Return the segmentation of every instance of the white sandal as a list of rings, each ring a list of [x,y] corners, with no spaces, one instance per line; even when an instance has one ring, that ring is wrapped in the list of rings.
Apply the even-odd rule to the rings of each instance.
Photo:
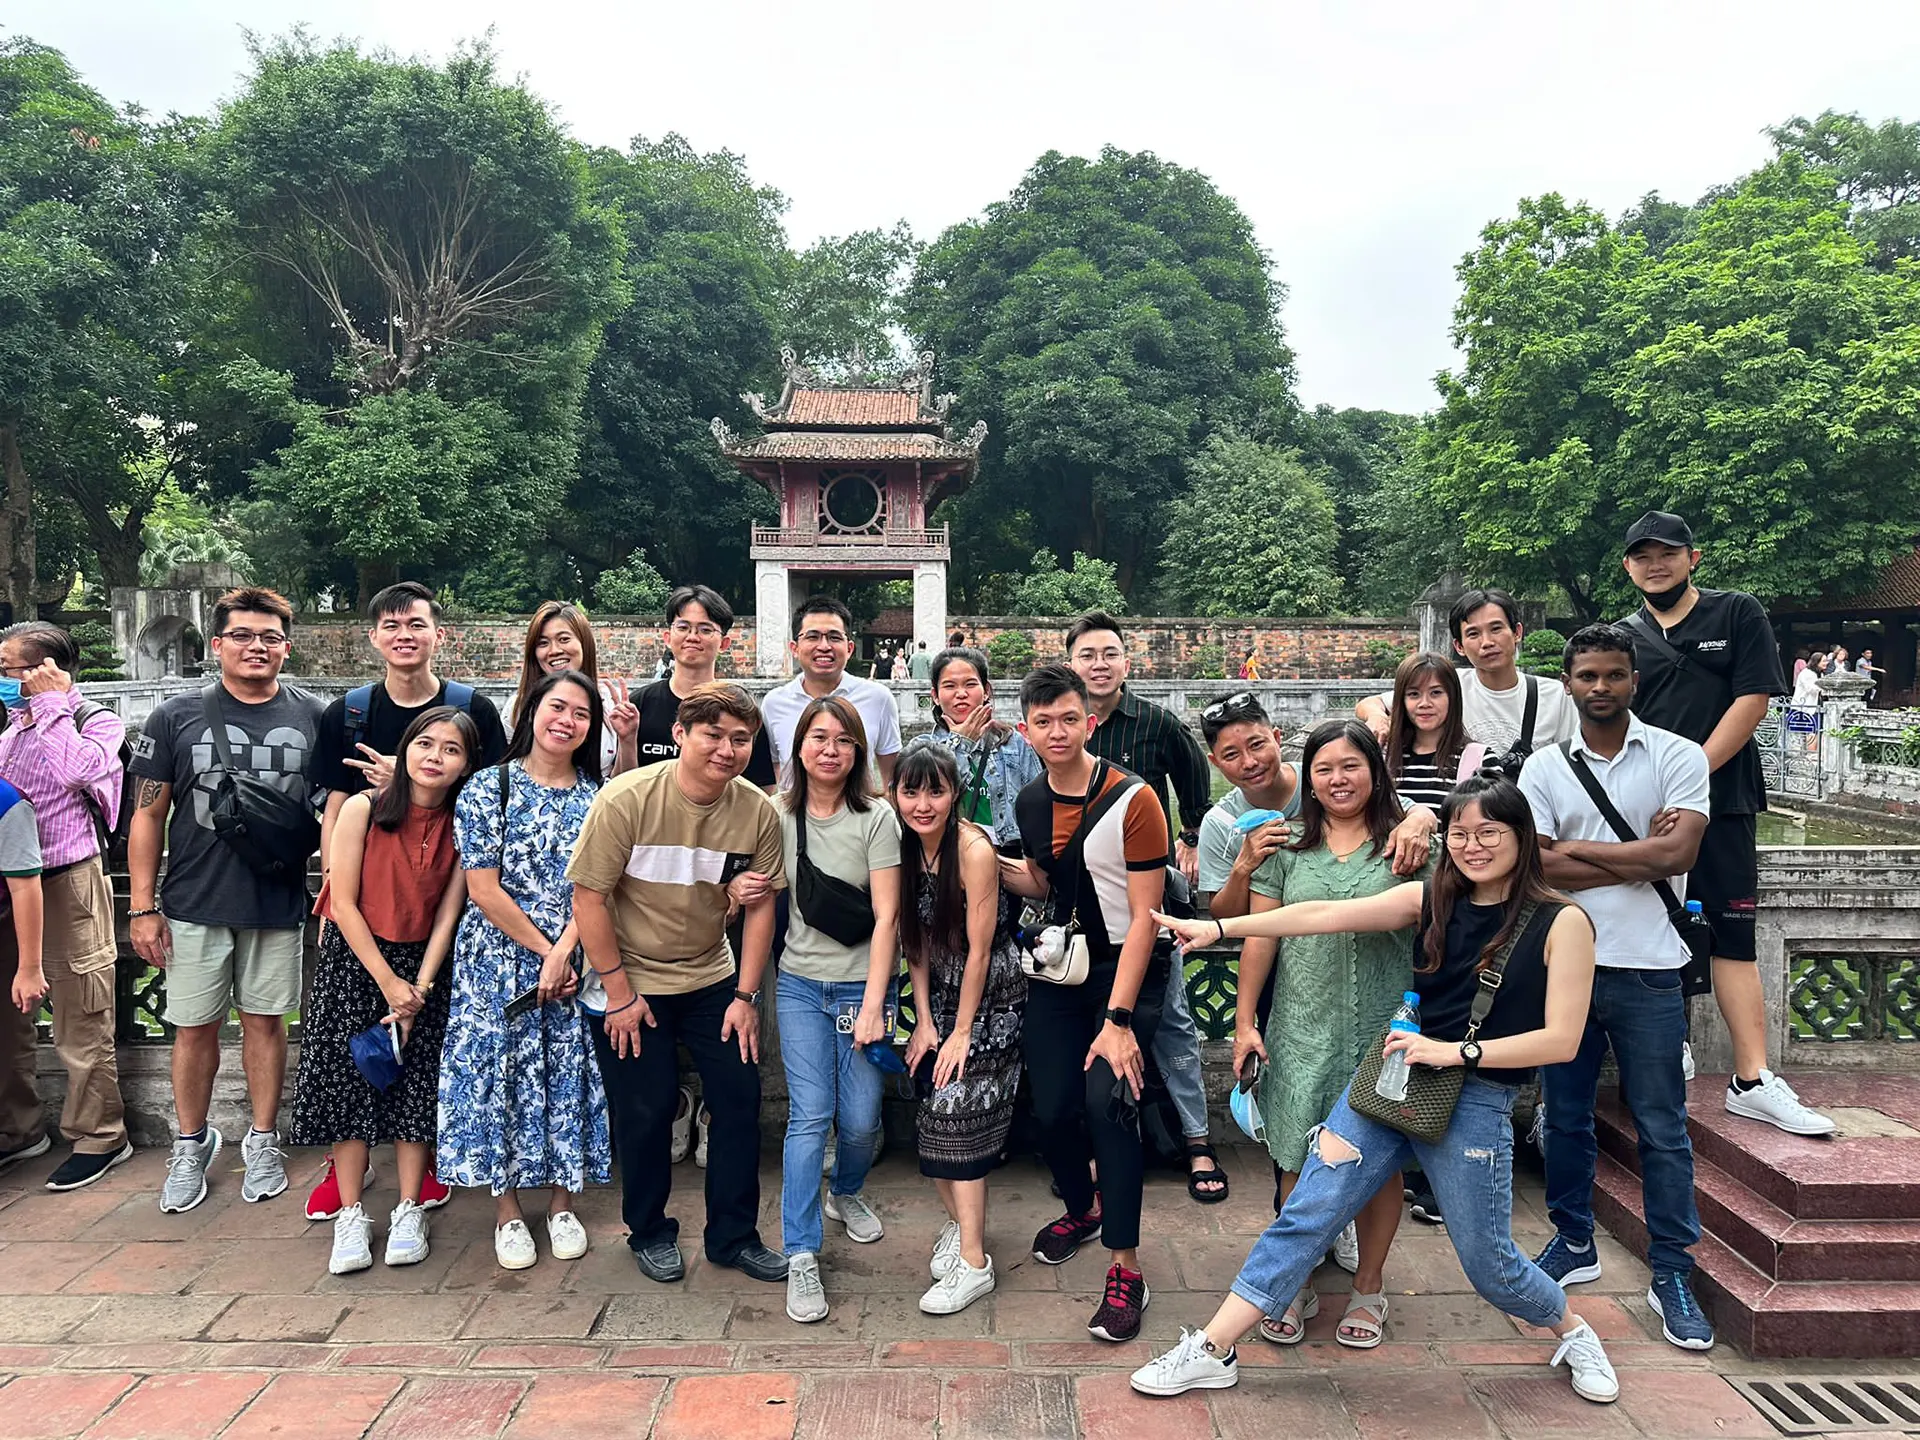
[[[1388,1309],[1388,1302],[1384,1293],[1366,1295],[1352,1294],[1335,1337],[1338,1343],[1349,1348],[1370,1349],[1380,1345],[1384,1337],[1384,1325]],[[1349,1335],[1348,1331],[1359,1331],[1359,1336]]]
[[[1274,1344],[1286,1346],[1297,1345],[1305,1338],[1305,1322],[1318,1314],[1321,1301],[1316,1291],[1308,1288],[1300,1291],[1279,1318],[1263,1317],[1259,1323],[1258,1330],[1262,1339]]]

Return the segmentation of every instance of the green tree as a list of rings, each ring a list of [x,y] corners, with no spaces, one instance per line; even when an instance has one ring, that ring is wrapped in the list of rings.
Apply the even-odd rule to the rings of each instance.
[[[830,378],[837,376],[839,363],[857,351],[882,366],[898,360],[895,335],[900,325],[900,294],[907,274],[920,250],[904,220],[889,229],[866,230],[842,237],[825,237],[790,259],[783,269],[779,293],[781,338],[802,360]]]
[[[1186,487],[1188,462],[1215,428],[1248,425],[1265,410],[1291,406],[1291,362],[1277,318],[1281,295],[1243,213],[1204,176],[1153,157],[1108,148],[1094,161],[1050,152],[1040,158],[1008,199],[989,206],[985,218],[950,227],[921,256],[903,308],[910,331],[939,355],[942,378],[959,396],[955,414],[989,423],[980,476],[950,512],[963,543],[961,587],[993,571],[1013,569],[1036,537],[1058,558],[1079,552],[1112,560],[1121,589],[1132,592],[1154,560],[1167,504]]]
[[[1200,616],[1258,615],[1275,616],[1329,615],[1339,612],[1342,585],[1335,567],[1335,508],[1324,486],[1308,473],[1297,452],[1279,450],[1244,437],[1216,435],[1191,465],[1191,489],[1168,507],[1168,531],[1162,547],[1163,587],[1179,613]]]
[[[74,678],[82,682],[99,681],[113,681],[123,679],[124,660],[114,648],[110,626],[98,621],[86,621],[74,626],[70,633],[80,651],[80,670]]]
[[[1011,614],[1042,616],[1069,616],[1100,609],[1116,614],[1126,614],[1126,598],[1116,581],[1116,566],[1075,551],[1071,568],[1063,571],[1049,551],[1042,549],[1032,556],[1030,569],[1013,591]]]
[[[144,549],[139,562],[139,583],[148,586],[165,586],[175,568],[183,565],[226,564],[243,575],[249,575],[254,564],[237,540],[230,522],[212,513],[205,503],[184,493],[171,479],[159,492],[142,532]]]
[[[296,506],[310,535],[353,561],[361,598],[408,566],[441,578],[455,564],[540,546],[554,521],[576,466],[579,404],[604,319],[626,298],[618,277],[622,238],[611,214],[593,203],[584,159],[539,99],[500,78],[484,45],[460,50],[442,66],[315,44],[301,33],[255,49],[253,75],[208,137],[206,172],[223,205],[221,233],[263,327],[307,334],[307,349],[283,345],[285,385],[239,370],[244,390],[289,428],[290,443],[256,472],[256,483]]]
[[[1851,229],[1875,248],[1870,263],[1879,269],[1892,270],[1902,258],[1920,258],[1920,124],[1889,119],[1876,126],[1853,114],[1828,111],[1811,121],[1798,116],[1767,132],[1781,155],[1791,155],[1836,177],[1838,197],[1848,206]]]
[[[594,595],[597,605],[606,612],[634,615],[663,612],[671,587],[659,571],[648,562],[643,552],[635,550],[620,566],[603,571],[595,585]]]

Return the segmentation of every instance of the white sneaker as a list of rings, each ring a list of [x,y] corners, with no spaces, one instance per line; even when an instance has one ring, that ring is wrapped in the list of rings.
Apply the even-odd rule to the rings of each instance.
[[[670,1162],[677,1164],[687,1159],[693,1147],[693,1118],[697,1104],[691,1087],[682,1084],[678,1089],[678,1102],[671,1130]]]
[[[1755,1088],[1739,1091],[1729,1084],[1725,1102],[1726,1111],[1735,1115],[1770,1123],[1788,1133],[1805,1136],[1824,1136],[1834,1134],[1838,1127],[1832,1119],[1804,1105],[1787,1081],[1763,1067],[1759,1073],[1761,1083]]]
[[[426,1259],[430,1250],[427,1214],[416,1202],[404,1200],[391,1212],[389,1234],[384,1257],[387,1266],[400,1266],[416,1264]]]
[[[949,1273],[960,1258],[961,1248],[961,1232],[957,1222],[950,1220],[943,1225],[935,1244],[929,1268],[932,1279],[939,1280]]]
[[[1583,1398],[1596,1403],[1613,1403],[1619,1396],[1619,1382],[1597,1335],[1584,1320],[1577,1328],[1564,1336],[1550,1363],[1556,1367],[1564,1360],[1569,1367],[1573,1389]]]
[[[1350,1274],[1356,1273],[1360,1263],[1359,1246],[1356,1224],[1350,1223],[1339,1233],[1332,1251],[1336,1266]]]
[[[588,1237],[583,1225],[572,1211],[549,1212],[547,1227],[551,1252],[557,1260],[575,1260],[585,1255],[589,1247]]]
[[[803,1251],[788,1258],[786,1314],[797,1323],[814,1323],[827,1317],[829,1308],[820,1277],[817,1255]]]
[[[516,1218],[496,1227],[494,1246],[497,1263],[505,1270],[518,1270],[529,1268],[537,1263],[537,1249],[531,1233],[523,1219]]]
[[[963,1310],[980,1297],[995,1290],[996,1280],[992,1257],[988,1254],[984,1268],[975,1269],[956,1253],[950,1268],[920,1299],[919,1308],[924,1313],[932,1315],[951,1315]]]
[[[333,1243],[329,1263],[329,1273],[338,1276],[369,1269],[373,1262],[371,1247],[371,1221],[360,1204],[343,1207],[335,1218]]]
[[[826,1216],[843,1224],[850,1239],[861,1244],[875,1243],[883,1237],[884,1229],[881,1220],[861,1193],[846,1195],[835,1195],[829,1191],[825,1196],[824,1209]]]
[[[703,1101],[698,1104],[694,1117],[694,1128],[696,1136],[694,1158],[697,1168],[706,1169],[708,1162],[709,1135],[711,1120],[710,1112]]]
[[[1130,1381],[1132,1388],[1143,1394],[1166,1397],[1179,1395],[1193,1389],[1226,1389],[1238,1384],[1237,1351],[1231,1348],[1223,1355],[1218,1355],[1208,1348],[1205,1331],[1184,1327],[1180,1339],[1173,1349],[1157,1357],[1133,1373]]]
[[[1682,1052],[1682,1073],[1684,1082],[1690,1082],[1696,1078],[1696,1066],[1689,1042],[1683,1041]]]

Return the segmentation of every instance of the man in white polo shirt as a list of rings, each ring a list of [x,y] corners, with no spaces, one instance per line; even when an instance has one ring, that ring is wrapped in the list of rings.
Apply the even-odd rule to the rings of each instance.
[[[851,700],[861,717],[882,790],[889,786],[902,744],[898,712],[892,693],[884,686],[845,672],[855,646],[850,610],[836,598],[817,596],[806,599],[794,618],[791,651],[799,673],[763,696],[760,709],[770,738],[783,789],[791,776],[793,733],[802,712],[812,700],[837,694]]]
[[[1578,738],[1531,755],[1519,781],[1535,815],[1548,881],[1576,893],[1597,932],[1594,994],[1580,1050],[1570,1062],[1542,1067],[1547,1203],[1557,1232],[1537,1260],[1562,1285],[1598,1280],[1602,1271],[1593,1242],[1592,1192],[1596,1161],[1594,1110],[1600,1067],[1610,1047],[1619,1070],[1621,1094],[1636,1124],[1652,1283],[1647,1296],[1669,1342],[1686,1349],[1709,1349],[1714,1335],[1690,1291],[1691,1248],[1700,1239],[1681,1053],[1686,1028],[1681,973],[1689,957],[1655,885],[1666,880],[1680,897],[1710,816],[1707,757],[1700,744],[1646,723],[1630,711],[1636,680],[1633,637],[1624,627],[1601,624],[1581,628],[1564,648],[1564,686],[1581,718]],[[1623,841],[1581,778],[1583,768],[1639,840]]]

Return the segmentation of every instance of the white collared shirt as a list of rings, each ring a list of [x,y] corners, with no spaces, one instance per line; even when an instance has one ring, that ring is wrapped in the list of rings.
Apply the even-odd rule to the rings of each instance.
[[[903,748],[898,710],[892,691],[878,683],[843,672],[842,682],[830,694],[851,700],[859,714],[867,733],[870,772],[878,784],[878,757],[897,754]],[[793,736],[802,713],[815,697],[804,689],[804,676],[799,675],[767,692],[761,700],[762,719],[767,728],[782,789],[791,783]]]
[[[1658,812],[1671,807],[1709,816],[1709,772],[1705,752],[1698,743],[1630,716],[1625,745],[1611,760],[1594,752],[1577,735],[1572,742],[1622,817],[1643,838]],[[1668,919],[1665,905],[1651,883],[1629,882],[1573,892],[1596,928],[1596,964],[1623,969],[1675,969],[1687,963],[1688,953]],[[1619,843],[1619,837],[1590,798],[1560,746],[1536,751],[1526,762],[1519,780],[1542,838]],[[1684,902],[1686,875],[1669,880],[1677,896]]]

